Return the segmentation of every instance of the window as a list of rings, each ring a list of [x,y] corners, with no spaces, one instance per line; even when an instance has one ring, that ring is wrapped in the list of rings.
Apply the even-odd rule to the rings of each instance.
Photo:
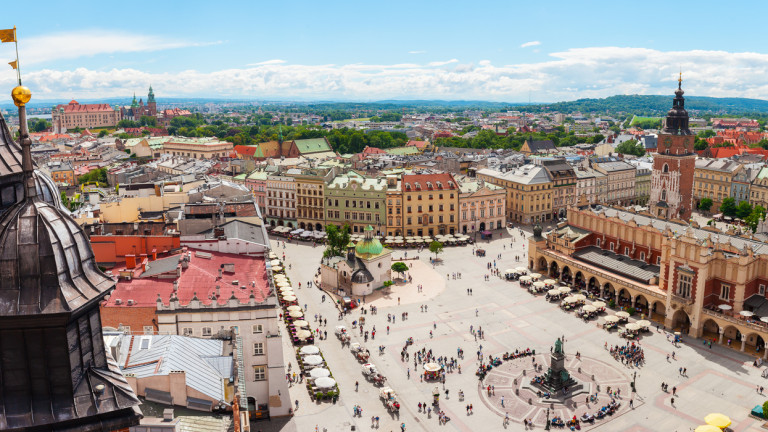
[[[677,294],[681,297],[685,298],[689,298],[691,294],[692,280],[692,275],[688,274],[682,274],[681,272],[679,279],[678,290]]]
[[[263,331],[263,325],[261,324],[257,324],[252,326],[252,333],[255,334],[262,333]]]
[[[261,381],[266,380],[266,366],[262,365],[258,366],[254,366],[254,381]]]
[[[150,348],[151,344],[151,338],[149,337],[142,337],[140,341],[140,350],[147,350]]]
[[[720,298],[723,300],[727,300],[729,299],[730,289],[730,285],[726,284],[721,284],[721,291]]]
[[[263,343],[259,343],[254,343],[253,350],[253,354],[258,356],[260,355],[264,355],[264,348]]]
[[[625,255],[629,256],[629,252],[630,252],[628,247],[625,247],[624,251],[624,255]]]
[[[601,240],[602,239],[598,238],[596,240],[596,246],[600,247],[601,245]]]
[[[645,254],[646,253],[642,252],[640,254],[640,260],[645,261]]]
[[[759,287],[759,294],[761,295],[765,295],[765,286],[764,284],[760,284]]]
[[[143,326],[143,333],[146,335],[150,335],[154,334],[154,327],[152,326]]]
[[[614,249],[614,244],[612,241],[609,245],[610,252],[611,250],[613,253]]]
[[[193,328],[183,328],[182,330],[182,334],[185,336],[190,336],[193,334],[192,329]]]
[[[202,330],[202,337],[211,336],[211,328],[209,327],[204,327]]]

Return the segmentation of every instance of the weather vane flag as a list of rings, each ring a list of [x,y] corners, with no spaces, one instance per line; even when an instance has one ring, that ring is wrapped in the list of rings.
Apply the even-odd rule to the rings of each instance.
[[[18,52],[18,47],[16,31],[15,25],[13,29],[4,29],[0,30],[0,42],[5,43],[11,42],[15,43],[16,47],[16,60],[8,63],[16,72],[19,85],[21,85],[21,80],[19,67]]]

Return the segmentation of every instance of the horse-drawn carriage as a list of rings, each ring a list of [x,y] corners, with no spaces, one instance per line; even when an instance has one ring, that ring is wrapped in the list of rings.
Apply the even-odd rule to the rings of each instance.
[[[366,349],[362,347],[359,343],[350,343],[350,350],[358,361],[367,362],[370,356],[370,352]]]
[[[392,388],[386,387],[380,390],[380,399],[383,401],[389,412],[394,413],[398,412],[400,408],[400,403],[398,402],[396,394]]]
[[[342,325],[340,325],[335,327],[335,333],[337,337],[341,342],[342,346],[346,343],[350,343],[351,339],[351,337],[349,333],[348,332],[346,327]]]
[[[383,385],[386,379],[376,368],[373,364],[369,363],[362,364],[362,372],[365,377],[375,385]]]

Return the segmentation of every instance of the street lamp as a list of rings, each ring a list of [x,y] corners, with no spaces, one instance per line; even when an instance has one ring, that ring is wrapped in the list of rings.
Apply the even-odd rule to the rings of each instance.
[[[550,430],[550,410],[551,409],[547,408],[546,415],[546,419],[545,430]]]

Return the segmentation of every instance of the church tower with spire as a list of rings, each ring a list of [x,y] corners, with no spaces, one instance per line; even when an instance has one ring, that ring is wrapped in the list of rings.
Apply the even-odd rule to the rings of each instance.
[[[148,115],[152,117],[156,117],[157,115],[157,109],[156,105],[155,96],[151,85],[150,84],[149,90],[148,97],[147,101]]]
[[[668,219],[677,218],[687,221],[690,217],[693,206],[692,192],[696,155],[694,151],[694,137],[689,128],[689,117],[684,105],[683,91],[681,87],[682,79],[680,75],[672,107],[667,114],[663,130],[658,136],[657,153],[654,157],[651,185],[650,204],[650,211],[654,216]]]

